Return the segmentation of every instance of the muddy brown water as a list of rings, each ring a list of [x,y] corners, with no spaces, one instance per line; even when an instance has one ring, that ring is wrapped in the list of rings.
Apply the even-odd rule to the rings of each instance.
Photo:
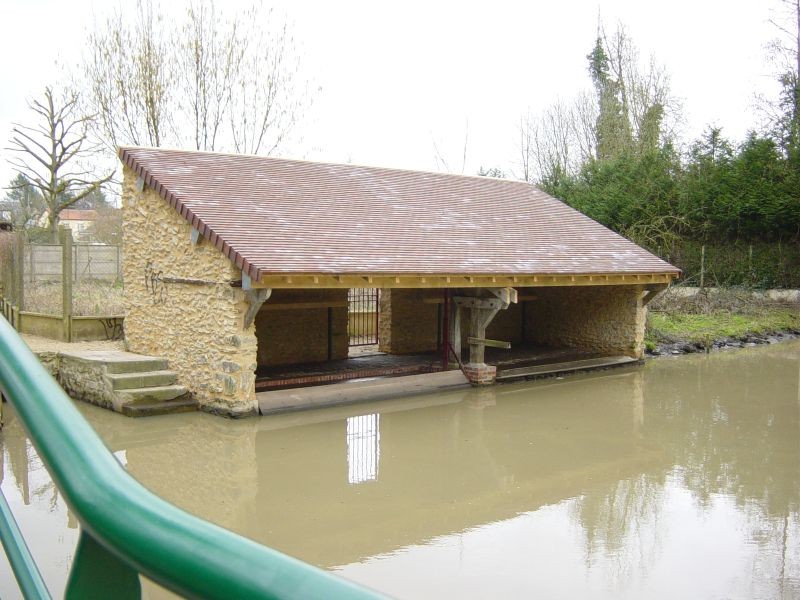
[[[409,398],[387,402],[238,421],[196,413],[134,420],[83,404],[77,405],[129,472],[151,490],[193,513],[304,560],[399,598],[796,598],[800,590],[800,341],[766,347],[654,360],[642,367]],[[77,538],[77,525],[12,414],[2,435],[2,486],[54,594],[61,595]],[[8,565],[0,565],[0,596],[18,597]],[[159,598],[166,594],[147,582],[146,597]]]

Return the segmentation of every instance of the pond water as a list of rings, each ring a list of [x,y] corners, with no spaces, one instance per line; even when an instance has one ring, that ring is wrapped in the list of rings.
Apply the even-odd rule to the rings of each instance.
[[[650,361],[643,367],[408,398],[386,402],[237,421],[197,413],[133,420],[81,403],[79,408],[130,473],[151,490],[189,511],[294,556],[400,598],[499,598],[503,597],[596,598],[800,598],[800,341],[774,346]],[[2,487],[55,595],[62,591],[77,539],[77,525],[11,413],[2,436]],[[7,564],[0,565],[0,596],[19,597]],[[161,598],[166,593],[146,583],[146,597]]]

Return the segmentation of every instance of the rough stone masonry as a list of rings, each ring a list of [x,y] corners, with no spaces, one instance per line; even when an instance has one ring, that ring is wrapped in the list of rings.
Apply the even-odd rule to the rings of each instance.
[[[153,190],[145,186],[140,192],[136,185],[136,173],[124,166],[122,196],[124,228],[123,272],[126,304],[125,335],[127,350],[141,354],[168,357],[170,366],[178,375],[178,382],[190,390],[201,409],[236,417],[257,414],[254,380],[255,376],[257,344],[254,325],[243,328],[247,304],[243,290],[230,284],[241,277],[241,273],[219,250],[202,240],[195,245],[190,238],[191,226]]]

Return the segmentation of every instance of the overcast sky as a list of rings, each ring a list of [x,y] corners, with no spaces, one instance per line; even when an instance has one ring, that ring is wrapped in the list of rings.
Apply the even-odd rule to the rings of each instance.
[[[539,110],[559,98],[568,99],[589,85],[585,57],[593,45],[599,13],[609,30],[621,20],[646,59],[651,53],[670,73],[673,92],[684,104],[684,140],[692,140],[710,123],[721,126],[727,135],[739,141],[758,121],[754,99],[756,92],[774,95],[776,88],[764,45],[777,34],[769,22],[778,0],[673,0],[669,3],[640,0],[575,0],[512,2],[377,2],[313,2],[300,0],[274,3],[293,27],[304,76],[320,89],[298,132],[301,137],[283,152],[293,157],[406,168],[436,170],[434,142],[454,172],[460,172],[465,135],[468,130],[466,173],[475,173],[480,166],[516,170],[519,117],[529,109]],[[0,0],[0,136],[5,147],[13,121],[30,121],[26,100],[41,93],[45,85],[60,79],[63,68],[79,64],[83,36],[113,3],[88,0]],[[0,156],[0,185],[12,178],[5,149]]]

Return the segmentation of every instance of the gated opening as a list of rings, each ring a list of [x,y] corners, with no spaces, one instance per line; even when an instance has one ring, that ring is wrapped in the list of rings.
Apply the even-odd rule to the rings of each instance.
[[[379,290],[375,288],[355,288],[348,291],[348,329],[350,353],[361,353],[371,350],[377,351],[378,335]]]

